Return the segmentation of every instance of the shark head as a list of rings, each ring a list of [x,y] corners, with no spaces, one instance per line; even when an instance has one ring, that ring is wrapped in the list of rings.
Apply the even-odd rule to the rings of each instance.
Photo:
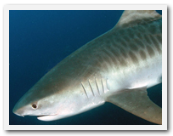
[[[23,116],[23,117],[28,115],[31,116],[43,116],[52,115],[56,114],[51,110],[51,111],[48,109],[53,108],[54,104],[53,106],[53,100],[52,102],[52,106],[49,101],[48,103],[46,100],[49,97],[38,100],[34,100],[33,98],[35,97],[33,93],[33,95],[29,95],[28,93],[24,95],[17,103],[14,107],[13,109],[13,113],[14,113],[19,116]],[[27,100],[29,101],[26,101]]]
[[[87,95],[85,93],[84,89],[81,85],[81,81],[80,83],[79,80],[75,81],[74,79],[72,80],[68,78],[63,78],[58,74],[60,73],[64,73],[60,70],[55,75],[54,70],[54,69],[49,72],[30,89],[16,104],[13,109],[13,113],[19,116],[37,116],[38,119],[44,121],[50,121],[59,119],[71,116],[85,111],[89,109],[93,108],[102,100],[98,99],[95,96],[95,99],[88,99]]]
[[[38,84],[29,90],[17,103],[14,107],[12,112],[19,116],[36,116],[41,120],[45,120],[51,121],[49,120],[54,120],[55,117],[57,119],[62,118],[68,116],[74,113],[75,111],[75,113],[80,110],[80,104],[78,104],[74,101],[75,99],[75,95],[68,95],[68,90],[65,90],[65,89],[55,93],[53,92],[57,89],[56,85],[54,85],[50,87],[48,84],[44,85],[43,84],[44,88],[40,86],[40,88]],[[43,83],[42,81],[41,85]],[[49,88],[49,90],[46,89]]]

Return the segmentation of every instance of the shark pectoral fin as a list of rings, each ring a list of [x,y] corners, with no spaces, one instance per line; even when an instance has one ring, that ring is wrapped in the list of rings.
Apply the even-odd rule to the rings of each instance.
[[[112,103],[131,113],[148,121],[158,124],[162,124],[162,109],[150,100],[150,99],[147,94],[146,88],[139,88],[137,89],[133,89],[120,91],[120,92],[110,96],[107,99],[107,101]]]

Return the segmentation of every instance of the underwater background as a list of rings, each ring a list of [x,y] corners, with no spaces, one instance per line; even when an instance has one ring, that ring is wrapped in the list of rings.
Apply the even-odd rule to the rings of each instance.
[[[9,13],[9,125],[150,125],[154,124],[135,116],[112,104],[107,102],[101,106],[91,110],[77,115],[62,119],[54,121],[46,122],[38,120],[37,117],[32,116],[20,117],[16,115],[12,112],[13,107],[22,96],[45,74],[53,67],[67,56],[79,48],[83,45],[114,27],[124,10],[10,10]],[[149,89],[148,90],[148,94],[151,99],[157,104],[162,107],[162,83]],[[162,11],[157,11],[161,14],[162,14]]]

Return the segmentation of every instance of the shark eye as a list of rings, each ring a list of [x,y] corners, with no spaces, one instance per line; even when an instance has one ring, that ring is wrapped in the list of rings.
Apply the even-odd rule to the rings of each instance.
[[[37,105],[36,104],[32,104],[32,108],[35,109],[37,108]]]

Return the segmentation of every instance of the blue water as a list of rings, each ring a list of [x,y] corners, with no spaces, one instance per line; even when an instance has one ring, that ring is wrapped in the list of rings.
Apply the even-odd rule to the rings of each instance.
[[[47,122],[40,121],[35,117],[20,117],[12,113],[12,109],[19,99],[46,73],[54,66],[62,60],[68,55],[80,47],[94,38],[102,34],[112,28],[116,23],[119,19],[123,11],[118,11],[114,10],[108,11],[46,11],[31,11],[11,10],[9,13],[9,62],[9,94],[10,92],[9,99],[9,124],[12,125],[80,125],[100,125],[115,124],[121,125],[132,124],[154,124],[149,122],[135,116],[129,113],[110,103],[106,103],[102,106],[78,115],[55,121]],[[157,86],[149,89],[149,95],[154,102],[161,106],[162,106],[162,83]],[[163,13],[160,10],[159,13]]]

